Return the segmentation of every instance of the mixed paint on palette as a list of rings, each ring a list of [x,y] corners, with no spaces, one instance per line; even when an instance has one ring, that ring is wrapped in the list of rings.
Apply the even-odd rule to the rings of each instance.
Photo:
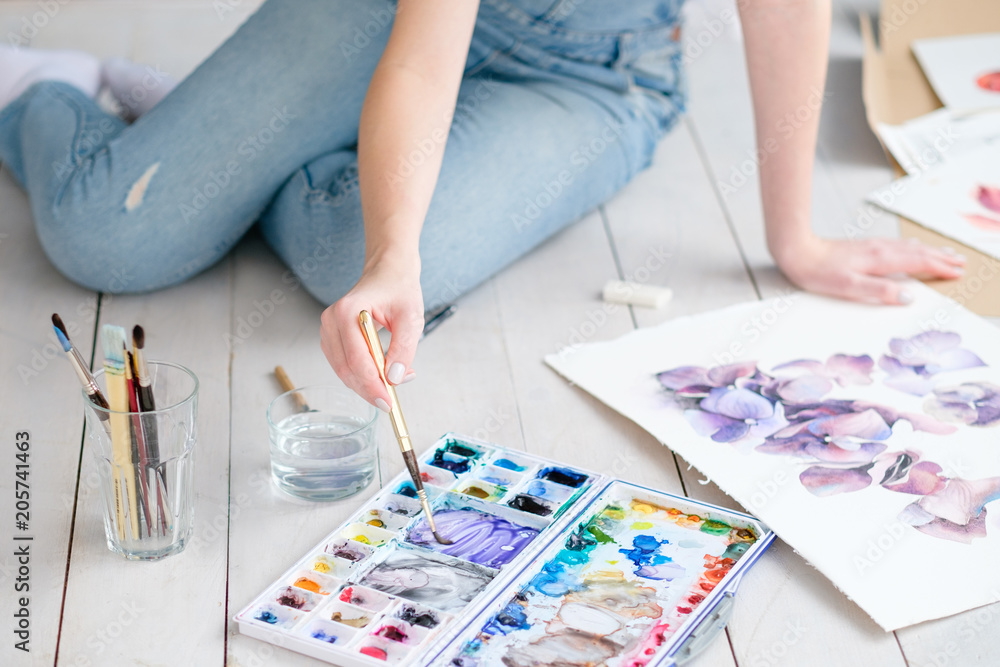
[[[597,511],[588,515],[567,538],[557,543],[542,556],[540,566],[528,571],[528,581],[451,658],[451,664],[462,667],[527,667],[538,664],[636,666],[648,664],[726,575],[758,538],[752,530],[663,505],[652,499],[610,491],[611,500],[597,500]]]

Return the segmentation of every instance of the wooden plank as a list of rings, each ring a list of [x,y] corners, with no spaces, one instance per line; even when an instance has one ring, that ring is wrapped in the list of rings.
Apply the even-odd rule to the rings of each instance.
[[[146,349],[150,358],[174,361],[191,369],[200,379],[194,490],[195,530],[191,543],[182,553],[153,563],[128,563],[106,549],[102,519],[103,507],[95,464],[88,444],[83,460],[78,511],[60,647],[60,664],[132,665],[139,661],[162,665],[165,656],[180,665],[218,665],[223,656],[226,556],[226,523],[228,508],[229,412],[229,349],[221,334],[228,329],[231,304],[231,282],[229,259],[183,285],[148,295],[104,297],[100,321],[130,327],[141,323],[146,331]]]
[[[58,311],[82,354],[89,362],[97,313],[97,294],[69,283],[45,258],[36,236],[26,196],[4,169],[0,175],[0,313],[0,375],[5,379],[0,385],[0,435],[4,442],[4,474],[0,482],[0,513],[8,523],[2,532],[6,541],[0,561],[0,609],[9,633],[0,647],[0,663],[7,665],[49,664],[54,660],[64,586],[82,438],[83,414],[79,383],[53,333],[50,315]],[[15,436],[24,430],[30,434],[29,469],[30,514],[27,531],[15,529],[15,483],[16,461]],[[14,649],[14,615],[21,592],[30,599],[30,653]],[[27,590],[15,591],[20,565],[14,555],[16,544],[10,540],[16,535],[30,536],[30,576]]]

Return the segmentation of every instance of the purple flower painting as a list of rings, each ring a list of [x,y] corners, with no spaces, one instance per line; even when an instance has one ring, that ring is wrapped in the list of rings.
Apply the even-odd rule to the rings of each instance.
[[[965,423],[970,426],[992,426],[1000,423],[1000,386],[987,382],[969,382],[958,386],[935,389],[932,396],[925,401],[924,410],[930,415],[942,421]]]
[[[956,386],[943,386],[941,377],[951,372],[986,366],[977,355],[961,346],[961,336],[953,332],[929,331],[907,338],[893,338],[876,366],[871,356],[836,354],[825,361],[796,360],[781,364],[764,373],[753,361],[707,368],[686,366],[660,372],[656,377],[696,433],[715,442],[746,447],[763,454],[791,457],[803,463],[799,481],[814,496],[825,497],[877,487],[889,492],[919,496],[899,516],[904,523],[929,536],[966,543],[986,535],[986,504],[1000,497],[1000,478],[973,480],[945,476],[938,463],[922,460],[919,452],[892,449],[894,430],[902,427],[938,436],[956,433],[961,425],[978,428],[1000,425],[1000,386],[985,382],[969,382]],[[835,387],[847,388],[875,384],[877,375],[882,384],[915,396],[927,396],[921,413],[907,412],[867,401],[829,397]]]
[[[937,331],[928,331],[906,339],[893,338],[889,345],[891,354],[881,356],[878,366],[890,376],[883,383],[904,392],[918,396],[923,396],[931,392],[937,380],[934,376],[940,373],[984,366],[979,357],[970,351],[960,347],[960,336],[956,333]]]

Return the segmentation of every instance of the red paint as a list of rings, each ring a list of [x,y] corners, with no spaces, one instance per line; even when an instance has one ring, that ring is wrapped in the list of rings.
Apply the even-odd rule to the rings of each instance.
[[[386,651],[377,647],[369,646],[364,646],[359,649],[359,652],[365,655],[378,659],[383,660],[387,660],[387,655]]]
[[[1000,72],[992,72],[981,76],[976,81],[976,83],[981,89],[993,92],[1000,92]]]
[[[688,607],[684,607],[678,606],[677,611],[682,614],[689,614],[692,612],[692,608]]]
[[[353,587],[349,587],[344,589],[341,593],[339,597],[340,600],[345,602],[350,603],[352,598],[353,592]]]
[[[421,472],[420,475],[421,479],[425,482],[429,482],[431,480],[431,476],[427,473],[425,472]]]
[[[704,600],[704,596],[697,594],[693,594],[688,597],[688,602],[693,605],[697,605]]]

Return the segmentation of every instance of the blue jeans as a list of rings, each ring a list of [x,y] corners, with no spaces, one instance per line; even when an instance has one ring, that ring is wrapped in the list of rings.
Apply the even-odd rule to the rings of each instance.
[[[265,239],[291,270],[285,277],[301,284],[320,301],[331,304],[353,286],[362,271],[364,241],[356,162],[357,127],[367,86],[389,34],[396,7],[388,0],[268,0],[240,29],[156,107],[129,127],[74,88],[58,82],[39,82],[0,112],[0,157],[28,192],[39,239],[51,262],[72,281],[101,292],[144,292],[176,284],[213,265],[257,222]],[[681,0],[483,0],[439,179],[421,237],[422,286],[428,310],[455,299],[612,195],[649,163],[657,140],[675,121],[685,106],[678,24]],[[415,142],[396,174],[402,179],[444,136],[444,130]]]

